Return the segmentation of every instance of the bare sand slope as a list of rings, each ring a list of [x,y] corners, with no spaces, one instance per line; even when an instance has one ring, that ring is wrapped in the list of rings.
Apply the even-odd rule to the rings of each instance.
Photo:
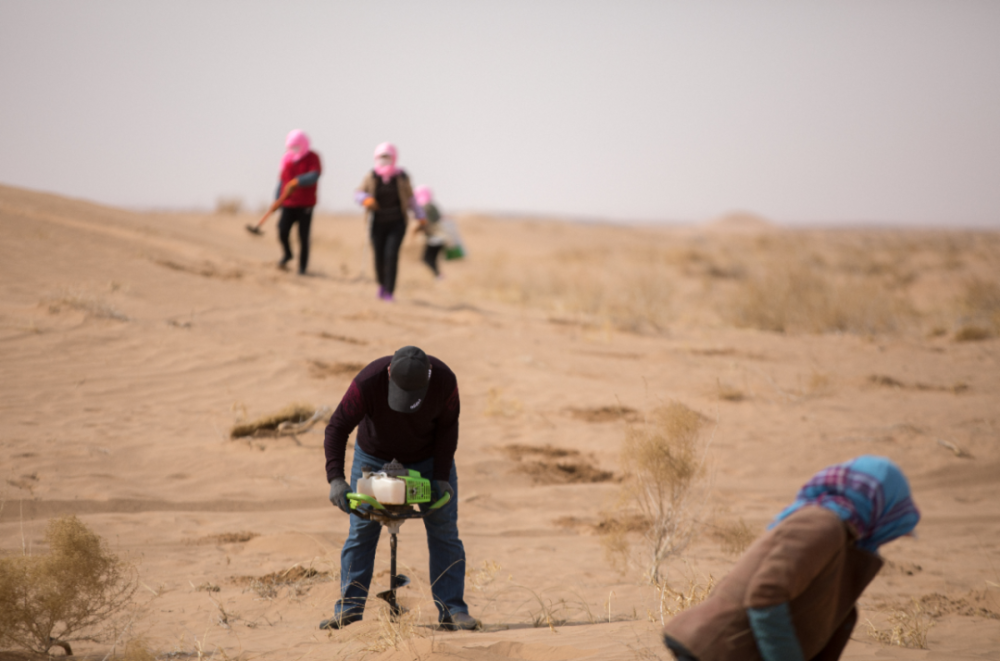
[[[74,512],[118,549],[140,560],[144,614],[139,624],[153,650],[172,657],[569,660],[669,658],[659,640],[660,598],[635,569],[620,575],[605,562],[597,529],[614,507],[624,428],[666,401],[680,401],[710,419],[712,486],[705,529],[689,550],[666,566],[667,582],[680,591],[724,574],[735,558],[720,545],[719,534],[741,520],[757,533],[817,468],[867,452],[888,455],[907,471],[924,516],[918,536],[885,547],[887,566],[862,598],[863,613],[845,659],[1000,659],[1000,350],[989,284],[1000,280],[1000,241],[989,233],[779,230],[762,223],[685,228],[631,228],[469,217],[461,219],[470,258],[444,264],[447,278],[437,283],[419,262],[419,240],[407,239],[397,303],[377,301],[361,217],[317,217],[310,277],[279,272],[273,221],[263,239],[242,230],[249,217],[136,213],[0,186],[0,495],[0,550],[41,550],[46,519]],[[232,424],[297,403],[335,406],[359,367],[408,343],[448,361],[459,376],[463,408],[459,450],[460,524],[469,559],[467,598],[486,630],[453,634],[435,630],[422,525],[408,522],[400,534],[400,558],[415,581],[402,598],[412,614],[394,631],[371,603],[365,621],[329,635],[316,629],[338,598],[339,552],[349,521],[327,503],[321,425],[295,438],[228,439]],[[868,631],[890,629],[893,610],[915,609],[929,626],[926,651],[882,645]],[[386,588],[388,549],[380,549],[375,583]],[[108,646],[82,644],[80,650],[103,656]]]

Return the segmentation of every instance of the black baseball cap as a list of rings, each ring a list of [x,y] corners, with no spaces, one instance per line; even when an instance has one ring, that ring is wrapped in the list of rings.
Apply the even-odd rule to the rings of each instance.
[[[428,390],[431,371],[431,366],[428,358],[424,351],[414,346],[407,346],[398,350],[394,355],[391,361],[389,370],[388,403],[392,410],[403,413],[414,413],[420,408]]]

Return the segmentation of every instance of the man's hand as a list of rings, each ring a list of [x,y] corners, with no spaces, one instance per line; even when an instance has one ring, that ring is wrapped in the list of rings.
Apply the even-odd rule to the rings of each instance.
[[[433,484],[439,495],[439,500],[446,493],[450,496],[450,500],[455,500],[455,491],[447,480],[435,480]]]
[[[346,495],[351,489],[349,483],[343,478],[336,478],[330,482],[330,488],[329,499],[332,504],[340,509],[347,514],[350,514],[350,507]]]

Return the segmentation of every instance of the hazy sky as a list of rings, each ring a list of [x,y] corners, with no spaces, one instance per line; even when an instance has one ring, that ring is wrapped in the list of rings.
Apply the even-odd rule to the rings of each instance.
[[[320,207],[346,209],[379,141],[394,141],[414,183],[431,185],[445,210],[478,210],[621,220],[703,220],[745,209],[779,222],[893,222],[1000,226],[1000,1],[704,2],[467,1],[431,2],[72,1],[0,0],[0,182],[130,207],[212,207],[219,196],[241,197],[253,208],[272,197],[285,135],[292,127],[305,129],[324,162]]]

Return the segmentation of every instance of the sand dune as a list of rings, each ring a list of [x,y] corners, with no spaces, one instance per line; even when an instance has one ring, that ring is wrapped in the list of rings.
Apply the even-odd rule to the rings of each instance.
[[[678,400],[710,419],[713,481],[707,526],[686,554],[666,565],[667,581],[677,588],[724,573],[734,560],[712,532],[741,519],[757,533],[817,468],[861,453],[887,454],[907,471],[924,516],[918,536],[884,547],[887,566],[868,590],[846,659],[1000,659],[1000,328],[1000,318],[987,301],[1000,273],[1000,236],[972,232],[781,230],[749,216],[703,228],[639,228],[461,217],[470,258],[444,264],[447,278],[437,283],[419,262],[419,241],[407,238],[396,304],[376,300],[361,217],[318,216],[310,277],[279,272],[273,224],[264,239],[247,235],[238,216],[138,213],[0,186],[0,366],[0,550],[40,549],[46,518],[72,512],[140,564],[144,630],[152,650],[186,658],[215,653],[231,658],[518,659],[537,661],[669,658],[659,640],[659,596],[633,571],[621,576],[606,563],[595,527],[614,506],[624,429],[663,402]],[[326,501],[321,425],[300,436],[229,440],[231,425],[297,403],[336,406],[355,368],[410,343],[448,361],[459,377],[463,408],[459,450],[460,524],[469,559],[468,602],[486,626],[482,632],[449,633],[435,630],[422,525],[408,522],[400,536],[400,559],[415,582],[401,599],[412,615],[394,640],[371,603],[365,621],[329,635],[316,629],[338,598],[339,552],[349,521]],[[926,612],[928,651],[882,645],[867,632],[914,599]],[[813,287],[805,300],[793,289],[774,300],[778,272]],[[375,584],[385,588],[389,550],[380,549]],[[274,578],[292,567],[316,570],[287,583]],[[986,340],[958,341],[969,327],[980,328]],[[83,643],[79,650],[104,656],[108,646]]]

